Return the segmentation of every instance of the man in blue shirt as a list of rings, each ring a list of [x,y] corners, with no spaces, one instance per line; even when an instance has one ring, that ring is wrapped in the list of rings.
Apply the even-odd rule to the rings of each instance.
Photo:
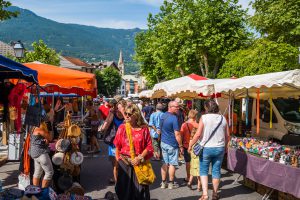
[[[165,189],[167,186],[166,178],[168,172],[169,178],[168,189],[174,189],[174,184],[175,170],[178,165],[178,161],[179,149],[181,154],[183,151],[182,140],[181,138],[180,129],[176,115],[179,108],[178,102],[172,101],[168,103],[168,111],[162,115],[161,122],[161,146],[163,158],[164,163],[161,168],[161,173],[162,179],[161,188]]]
[[[163,105],[160,103],[159,102],[156,106],[156,112],[152,113],[150,116],[149,126],[150,128],[150,134],[152,138],[152,145],[154,149],[154,159],[156,160],[160,160],[160,136],[161,132],[160,128],[161,120],[161,116],[163,115],[162,108],[163,110]]]

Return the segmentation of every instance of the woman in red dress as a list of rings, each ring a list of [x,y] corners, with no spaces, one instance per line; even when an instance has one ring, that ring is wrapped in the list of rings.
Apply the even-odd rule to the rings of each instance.
[[[150,159],[153,155],[153,149],[150,135],[149,130],[144,120],[138,107],[134,105],[127,106],[124,113],[126,118],[126,121],[130,123],[132,130],[132,137],[135,155],[135,159],[133,160],[130,159],[130,147],[126,132],[125,124],[120,125],[117,132],[115,137],[114,144],[116,147],[116,158],[119,164],[118,169],[118,176],[116,184],[116,192],[119,199],[126,200],[150,200],[150,196],[149,185],[140,185],[137,180],[136,174],[135,174],[133,166]]]

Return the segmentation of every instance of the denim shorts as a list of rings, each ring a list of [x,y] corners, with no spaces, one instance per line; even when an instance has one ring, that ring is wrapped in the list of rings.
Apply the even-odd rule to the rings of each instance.
[[[204,147],[203,152],[203,156],[199,159],[200,161],[200,176],[208,176],[209,166],[211,162],[212,164],[212,178],[216,179],[220,179],[221,175],[221,168],[222,162],[224,157],[225,149],[224,147]]]
[[[177,146],[177,148],[169,145],[162,142],[161,143],[161,147],[163,159],[164,163],[167,164],[174,166],[178,166],[178,158],[179,150]]]

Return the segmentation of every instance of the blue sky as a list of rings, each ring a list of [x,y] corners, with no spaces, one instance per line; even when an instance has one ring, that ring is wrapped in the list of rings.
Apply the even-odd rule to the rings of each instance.
[[[13,5],[30,10],[40,16],[60,22],[67,23],[73,23],[86,25],[90,25],[98,27],[115,28],[122,28],[126,29],[135,28],[147,28],[147,18],[149,13],[156,14],[159,12],[159,8],[162,4],[163,0],[9,0]],[[246,8],[250,0],[239,0],[240,4],[245,8]]]

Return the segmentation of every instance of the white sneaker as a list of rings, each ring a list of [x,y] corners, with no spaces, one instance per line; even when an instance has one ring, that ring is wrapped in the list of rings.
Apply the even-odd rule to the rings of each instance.
[[[166,182],[162,182],[161,184],[161,188],[164,189],[168,188],[167,187],[167,183]]]
[[[168,185],[168,189],[175,189],[179,187],[179,185],[178,184],[174,182],[175,183],[169,182]]]

